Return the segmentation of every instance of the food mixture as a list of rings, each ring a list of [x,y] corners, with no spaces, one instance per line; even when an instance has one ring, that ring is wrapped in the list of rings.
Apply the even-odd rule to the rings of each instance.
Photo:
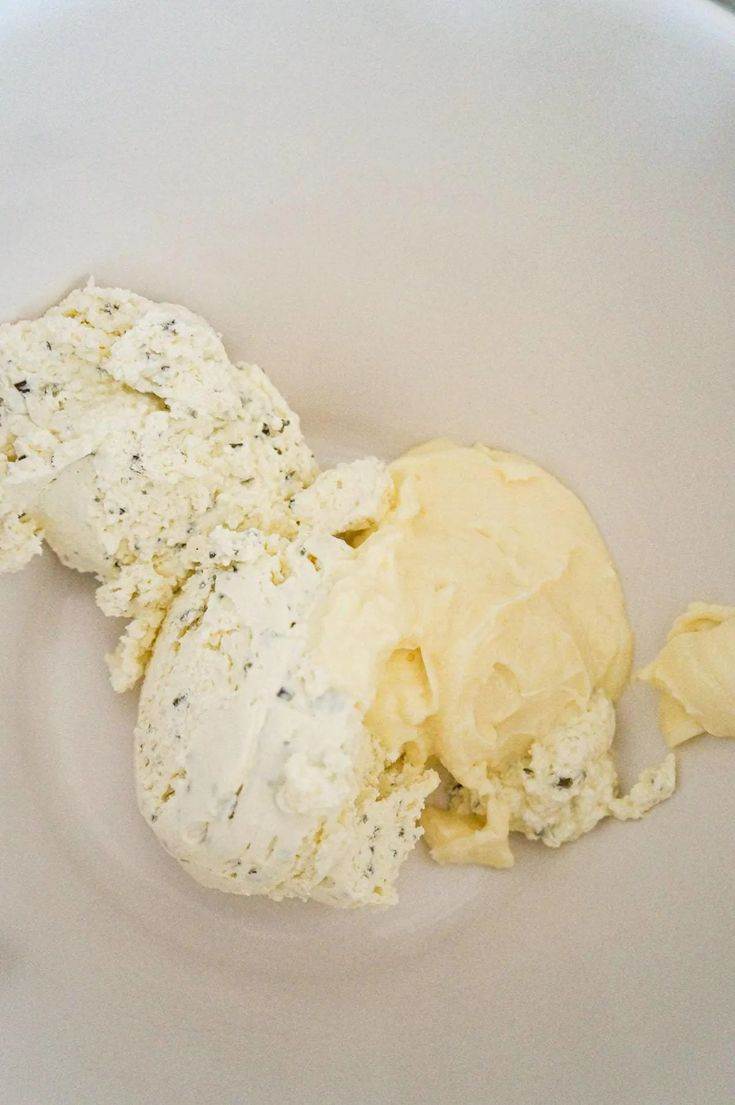
[[[510,867],[512,832],[556,848],[590,830],[603,818],[637,819],[673,793],[674,753],[643,773],[628,795],[621,795],[612,754],[616,704],[631,675],[632,637],[619,578],[596,526],[578,497],[530,459],[478,445],[470,448],[440,440],[418,447],[387,466],[372,456],[319,472],[295,414],[259,368],[230,361],[220,338],[205,321],[184,308],[89,283],[38,319],[0,326],[0,570],[17,571],[47,542],[66,565],[96,575],[99,608],[129,622],[109,663],[114,688],[128,690],[144,675],[135,740],[135,772],[140,810],[165,848],[202,884],[235,893],[310,898],[341,907],[391,903],[400,868],[422,834],[435,861]],[[694,604],[675,624],[660,655],[640,676],[661,691],[661,727],[671,747],[701,732],[735,737],[735,608]]]

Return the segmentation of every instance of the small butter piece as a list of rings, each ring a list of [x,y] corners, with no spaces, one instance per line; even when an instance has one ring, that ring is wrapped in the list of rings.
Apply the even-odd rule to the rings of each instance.
[[[659,719],[661,728],[668,745],[674,747],[701,733],[707,733],[720,737],[735,737],[735,607],[695,602],[674,623],[663,648],[655,660],[639,673],[639,678],[660,690]]]

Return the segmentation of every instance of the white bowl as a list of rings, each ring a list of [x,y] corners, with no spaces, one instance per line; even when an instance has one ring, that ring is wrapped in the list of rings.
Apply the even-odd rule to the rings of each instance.
[[[0,18],[2,264],[0,318],[39,312],[88,275],[193,307],[217,325],[234,355],[259,361],[285,391],[325,458],[373,450],[386,456],[437,433],[508,446],[536,457],[583,495],[613,548],[625,582],[641,662],[654,654],[671,620],[691,598],[735,603],[735,321],[735,19],[709,2],[427,0],[423,3],[5,1]],[[134,697],[115,698],[101,658],[117,632],[94,608],[91,581],[64,571],[49,553],[19,576],[0,580],[2,659],[0,670],[0,926],[3,1100],[14,1105],[414,1105],[730,1104],[735,1000],[732,744],[701,738],[680,751],[680,792],[640,825],[606,824],[559,853],[519,842],[513,872],[437,868],[419,851],[401,875],[401,904],[381,915],[231,898],[198,888],[163,852],[136,813],[130,769]],[[662,753],[651,692],[639,684],[626,695],[619,746],[627,780]]]

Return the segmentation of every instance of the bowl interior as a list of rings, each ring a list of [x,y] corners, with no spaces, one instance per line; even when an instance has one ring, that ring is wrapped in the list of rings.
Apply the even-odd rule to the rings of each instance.
[[[233,356],[259,362],[283,389],[324,461],[370,452],[386,457],[434,434],[486,442],[530,454],[577,490],[602,528],[622,573],[642,663],[658,648],[672,619],[690,599],[735,602],[734,351],[735,20],[711,3],[494,4],[433,0],[421,5],[241,4],[28,1],[1,13],[4,263],[0,268],[0,318],[38,313],[87,276],[197,309],[221,331]],[[732,747],[704,738],[681,751],[679,793],[641,825],[606,825],[559,853],[519,841],[513,872],[436,868],[419,849],[401,876],[399,906],[380,915],[231,898],[199,889],[162,852],[136,813],[130,768],[134,696],[114,697],[101,659],[118,630],[95,610],[92,585],[46,555],[19,576],[1,578],[0,805],[7,819],[0,859],[0,999],[6,1012],[7,1095],[14,1105],[113,1102],[442,1103],[500,1100],[505,1104],[729,1101],[734,1006]],[[633,685],[621,709],[620,755],[626,780],[662,753],[651,692]]]

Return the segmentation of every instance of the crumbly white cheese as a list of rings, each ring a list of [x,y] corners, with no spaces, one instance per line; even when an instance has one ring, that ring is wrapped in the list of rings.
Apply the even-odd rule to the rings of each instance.
[[[374,457],[368,457],[339,465],[327,470],[310,486],[296,495],[292,504],[293,514],[300,524],[319,527],[322,531],[334,534],[363,531],[385,515],[391,503],[393,490],[391,478],[384,464]]]
[[[576,840],[608,815],[620,820],[638,819],[660,802],[671,796],[675,787],[675,759],[670,753],[657,767],[645,770],[628,795],[620,797],[618,777],[611,751],[615,730],[615,707],[603,692],[597,691],[588,709],[553,731],[544,739],[534,742],[528,754],[501,773],[489,779],[487,789],[481,794],[456,785],[450,793],[450,808],[459,814],[486,816],[489,809],[495,816],[500,809],[507,816],[509,829],[554,847]]]
[[[140,809],[166,848],[203,884],[234,893],[318,899],[340,907],[388,903],[395,899],[394,883],[400,866],[421,833],[418,820],[425,798],[438,782],[433,771],[417,770],[402,761],[392,764],[363,724],[363,711],[350,693],[336,690],[329,671],[315,662],[310,647],[310,626],[341,567],[355,552],[313,521],[295,541],[253,530],[238,534],[219,529],[213,533],[209,556],[174,600],[157,641],[143,686],[136,737],[136,771]],[[346,492],[342,515],[329,511],[330,523],[341,532],[357,517],[348,487],[358,488],[364,476],[359,464],[340,469]],[[315,495],[332,485],[333,477],[326,472]]]
[[[66,564],[99,577],[98,603],[105,614],[132,619],[111,662],[113,684],[119,691],[133,685],[140,675],[161,620],[177,588],[207,551],[208,534],[221,523],[237,529],[251,526],[292,536],[298,527],[288,502],[315,477],[315,462],[300,433],[298,419],[259,367],[231,363],[219,337],[204,320],[181,306],[154,303],[133,292],[90,285],[73,293],[39,319],[0,326],[0,570],[15,571],[39,551],[44,536]]]

